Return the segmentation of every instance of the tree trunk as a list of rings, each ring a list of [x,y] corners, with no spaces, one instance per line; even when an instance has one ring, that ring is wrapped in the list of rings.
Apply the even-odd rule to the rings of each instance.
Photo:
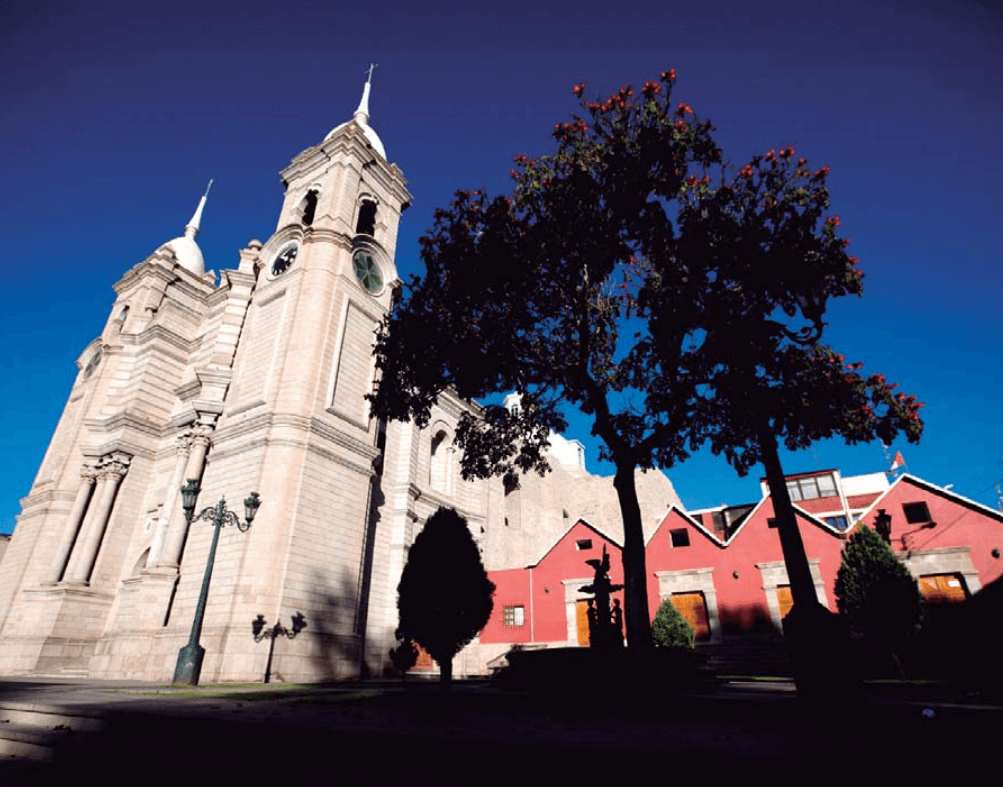
[[[450,657],[439,660],[440,672],[440,686],[443,691],[447,691],[451,688],[452,678],[453,657],[451,655]]]
[[[855,702],[859,682],[853,670],[848,641],[842,632],[837,618],[819,602],[807,557],[779,458],[776,438],[767,425],[759,433],[760,445],[794,604],[783,622],[784,635],[791,657],[794,675],[799,697],[821,709],[831,710]]]
[[[791,588],[794,606],[806,607],[819,604],[803,542],[798,526],[795,513],[779,458],[776,439],[768,427],[760,431],[759,440],[785,564]]]
[[[622,558],[624,572],[626,633],[628,653],[641,659],[653,649],[647,593],[646,561],[643,529],[634,476],[634,467],[618,467],[613,483],[618,495],[623,523],[624,539]]]

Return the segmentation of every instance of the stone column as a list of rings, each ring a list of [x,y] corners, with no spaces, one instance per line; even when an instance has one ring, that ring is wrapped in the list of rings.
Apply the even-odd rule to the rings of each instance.
[[[109,520],[117,489],[128,468],[127,463],[116,459],[103,464],[98,470],[99,480],[95,496],[98,500],[88,513],[77,544],[74,548],[65,576],[67,582],[78,584],[87,584],[89,580],[106,527]]]
[[[177,502],[167,514],[169,524],[163,550],[158,565],[177,567],[180,562],[181,554],[188,528],[181,506]],[[183,483],[190,479],[201,479],[208,450],[211,443],[209,435],[211,430],[207,427],[197,427],[191,438],[191,448],[184,474]]]
[[[52,562],[45,584],[54,584],[60,581],[66,568],[70,554],[86,512],[96,480],[97,472],[95,468],[85,465],[81,471],[81,483],[62,534],[57,551]]]
[[[186,478],[186,470],[192,447],[193,438],[189,431],[177,438],[177,456],[175,468],[170,480],[160,517],[158,519],[157,530],[152,541],[150,554],[147,563],[150,568],[160,565],[165,546],[170,528],[171,521],[180,505],[180,489]]]

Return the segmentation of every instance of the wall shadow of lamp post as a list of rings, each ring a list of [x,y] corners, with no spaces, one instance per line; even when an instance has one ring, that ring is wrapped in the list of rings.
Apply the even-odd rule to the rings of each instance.
[[[181,489],[183,510],[189,526],[193,521],[204,520],[213,522],[214,531],[190,636],[188,643],[180,649],[173,680],[174,684],[198,685],[205,651],[199,644],[208,593],[219,535],[223,524],[235,525],[242,533],[249,529],[261,503],[258,493],[253,492],[245,500],[245,521],[241,522],[238,516],[226,508],[225,499],[221,498],[217,505],[207,507],[194,516],[194,511],[199,490],[197,480],[189,479]]]
[[[252,630],[255,642],[259,642],[266,638],[270,639],[269,649],[264,676],[264,683],[270,683],[271,669],[275,644],[275,639],[281,635],[291,639],[295,638],[307,625],[305,618],[302,613],[298,612],[292,618],[292,629],[287,629],[279,622],[270,628],[266,628],[267,624],[262,614],[258,614],[252,624]]]

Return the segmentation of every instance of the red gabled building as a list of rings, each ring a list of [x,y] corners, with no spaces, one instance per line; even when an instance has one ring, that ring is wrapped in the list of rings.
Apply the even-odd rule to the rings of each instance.
[[[845,541],[858,520],[874,528],[880,515],[890,517],[891,546],[917,578],[929,603],[962,601],[1003,575],[1003,514],[915,477],[904,474],[890,484],[883,473],[844,478],[834,469],[787,476],[819,601],[836,612],[835,584]],[[653,616],[662,601],[669,598],[696,628],[698,642],[719,643],[756,636],[776,637],[792,601],[771,501],[765,482],[759,503],[686,512],[673,506],[646,543],[648,604]],[[500,655],[508,644],[544,647],[584,645],[588,639],[584,595],[577,591],[593,578],[585,560],[599,556],[604,546],[611,554],[613,582],[622,582],[620,544],[593,525],[579,520],[533,566],[489,573],[498,588],[492,617],[480,640]]]
[[[590,596],[579,593],[580,588],[591,583],[594,577],[593,569],[586,564],[587,560],[601,558],[604,548],[610,556],[610,579],[615,584],[623,584],[623,573],[621,555],[622,545],[598,528],[583,520],[574,523],[534,564],[521,568],[488,572],[496,587],[492,617],[480,634],[481,645],[532,644],[555,646],[588,645],[587,600]],[[623,604],[622,590],[611,594]],[[500,653],[506,649],[493,648]]]

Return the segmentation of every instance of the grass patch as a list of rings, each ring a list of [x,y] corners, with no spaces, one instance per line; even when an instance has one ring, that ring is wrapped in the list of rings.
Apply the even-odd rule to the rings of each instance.
[[[166,687],[152,691],[137,691],[117,690],[105,692],[138,696],[153,696],[167,698],[196,699],[217,699],[256,702],[268,701],[295,704],[331,704],[372,698],[378,695],[377,691],[333,692],[317,692],[315,686],[307,685],[285,685],[280,688],[254,691],[233,691],[234,686],[180,687]],[[264,684],[244,684],[248,687],[260,687]]]
[[[789,677],[777,676],[758,676],[736,675],[720,675],[718,680],[729,681],[767,682],[788,682],[794,679]]]

